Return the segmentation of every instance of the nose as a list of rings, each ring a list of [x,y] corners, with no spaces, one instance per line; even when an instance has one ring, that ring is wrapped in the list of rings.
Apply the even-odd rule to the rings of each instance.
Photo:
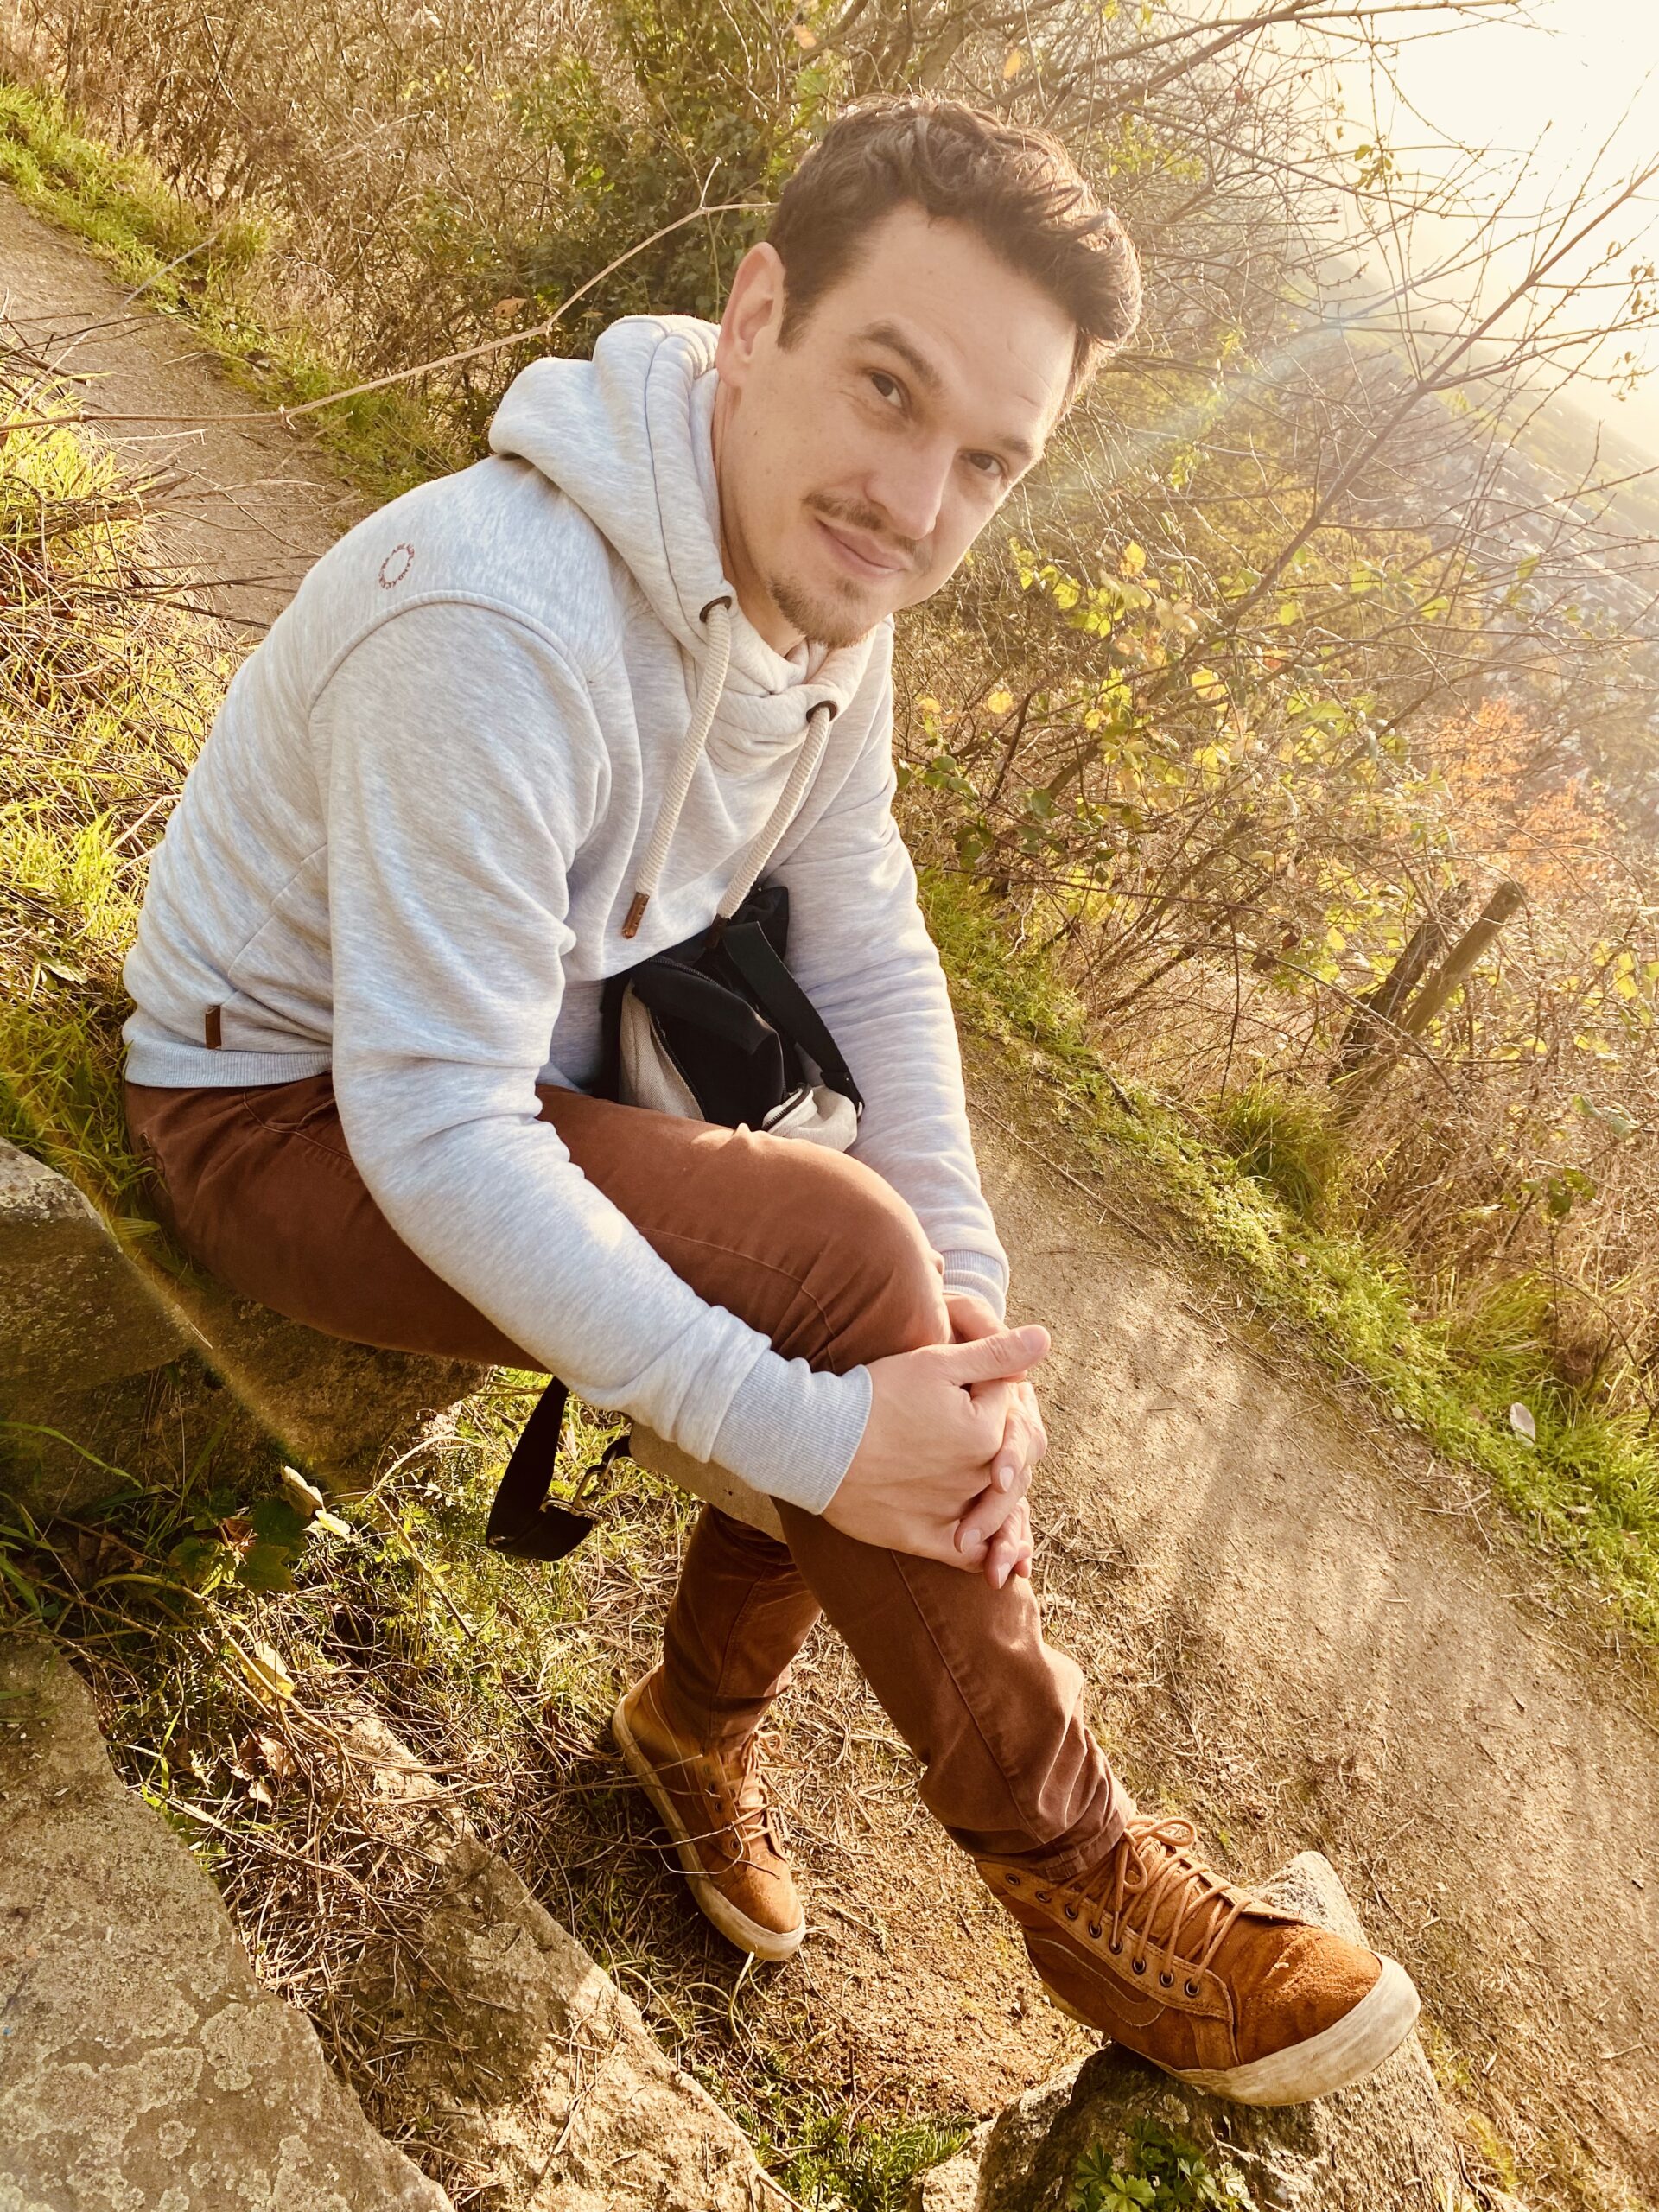
[[[938,524],[954,459],[954,448],[937,441],[929,441],[884,456],[880,466],[873,474],[867,490],[873,503],[880,508],[894,534],[920,544],[929,538]]]

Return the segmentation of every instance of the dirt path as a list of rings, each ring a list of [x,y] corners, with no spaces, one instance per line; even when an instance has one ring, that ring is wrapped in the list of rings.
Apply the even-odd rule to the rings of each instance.
[[[257,632],[279,612],[308,567],[365,507],[361,496],[342,486],[308,441],[278,423],[238,425],[214,418],[257,410],[257,401],[235,390],[183,325],[154,314],[117,283],[77,243],[42,223],[0,188],[0,320],[9,321],[32,350],[47,353],[77,382],[90,411],[111,415],[201,417],[198,422],[128,422],[111,432],[138,468],[177,482],[161,501],[166,515],[158,533],[168,553],[204,581],[206,601],[239,626]]]
[[[1021,1104],[988,1068],[975,1078],[985,1177],[1015,1261],[1015,1306],[1055,1330],[1048,1393],[1055,1444],[1039,1486],[1042,1576],[1052,1631],[1090,1670],[1107,1742],[1142,1799],[1192,1810],[1247,1874],[1313,1843],[1333,1858],[1375,1931],[1422,1980],[1448,2079],[1555,2181],[1560,2199],[1631,2209],[1659,2202],[1659,1742],[1649,1674],[1603,1649],[1535,1559],[1489,1535],[1456,1478],[1335,1397],[1296,1351],[1245,1325],[1234,1293],[1207,1280],[1167,1236],[1124,1226],[1122,1198],[1092,1198],[1014,1134]],[[827,1643],[813,1650],[785,1719],[806,1767],[793,1791],[817,1936],[794,1962],[744,1993],[753,2033],[786,2007],[810,2011],[811,2072],[877,2109],[987,2110],[1077,2050],[1077,2032],[1041,2004],[994,1907],[915,1813],[906,1762],[872,1706],[827,1764],[811,1685],[844,1688],[845,1657]],[[197,490],[175,541],[243,617],[266,617],[356,505],[302,442],[277,431],[203,430],[189,440],[135,428],[140,452],[183,454]],[[178,330],[137,315],[82,254],[0,198],[0,294],[34,334],[97,323],[74,352],[108,411],[220,412],[239,403]],[[662,1891],[665,1943],[694,1943],[667,1879],[645,1863],[633,1878]]]

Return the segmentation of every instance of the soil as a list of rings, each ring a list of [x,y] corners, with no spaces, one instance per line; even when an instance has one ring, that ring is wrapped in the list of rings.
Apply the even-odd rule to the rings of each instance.
[[[39,220],[0,188],[0,315],[33,350],[51,354],[76,384],[89,417],[124,416],[109,431],[134,466],[170,486],[153,505],[164,512],[158,535],[167,553],[200,580],[200,599],[238,628],[256,635],[280,612],[307,569],[367,505],[359,493],[346,487],[308,437],[277,420],[248,423],[226,419],[258,411],[260,403],[235,389],[184,324],[155,313],[111,280],[80,245]]]
[[[1036,1488],[1039,1580],[1052,1634],[1090,1674],[1102,1736],[1141,1801],[1192,1814],[1218,1855],[1250,1877],[1312,1846],[1332,1859],[1377,1940],[1418,1976],[1441,2082],[1517,2151],[1541,2197],[1634,2211],[1659,2199],[1659,1695],[1649,1656],[1630,1649],[1583,1590],[1527,1548],[1501,1511],[1360,1395],[1331,1383],[1299,1345],[1253,1321],[1244,1294],[1207,1271],[1133,1189],[1105,1190],[1007,1073],[988,1062],[972,1071],[982,1165],[1014,1265],[1014,1312],[1054,1331],[1045,1395],[1053,1442]],[[817,1639],[783,1707],[787,1802],[810,1897],[813,1936],[795,1960],[741,1986],[733,1958],[690,1919],[642,1810],[548,1902],[563,1912],[605,1882],[627,1890],[629,1922],[683,1979],[689,1955],[722,1998],[734,2042],[767,2045],[855,2111],[985,2114],[1082,2051],[1084,2037],[1046,2007],[986,1893],[917,1812],[911,1763],[830,1638]],[[209,424],[138,450],[185,457],[198,493],[175,543],[256,624],[359,505],[296,436]],[[83,254],[0,196],[0,294],[35,335],[96,324],[74,358],[98,376],[101,412],[225,414],[244,404],[174,327],[144,320]],[[626,1975],[632,1993],[651,2002],[652,1951]],[[615,1787],[614,1762],[596,1755],[592,1784]],[[118,429],[123,443],[157,439],[155,425]]]

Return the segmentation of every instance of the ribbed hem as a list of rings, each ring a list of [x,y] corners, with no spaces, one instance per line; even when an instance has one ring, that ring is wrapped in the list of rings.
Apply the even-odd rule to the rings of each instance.
[[[296,1053],[255,1052],[209,1049],[175,1040],[142,1039],[130,1048],[124,1069],[126,1079],[135,1084],[163,1088],[227,1088],[281,1084],[298,1080],[327,1071],[333,1060],[327,1048]]]
[[[1005,1319],[1008,1278],[1006,1265],[992,1255],[973,1250],[959,1249],[943,1251],[944,1291],[967,1291],[985,1299],[1000,1319]]]
[[[785,1360],[775,1353],[760,1358],[738,1389],[721,1425],[711,1459],[762,1492],[819,1515],[833,1497],[862,1439],[873,1396],[868,1371],[861,1366],[842,1376],[811,1372],[801,1360]]]

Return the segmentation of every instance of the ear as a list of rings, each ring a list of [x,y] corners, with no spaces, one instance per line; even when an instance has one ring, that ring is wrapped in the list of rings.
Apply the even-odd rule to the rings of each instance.
[[[762,241],[750,249],[741,262],[734,277],[722,316],[716,351],[716,369],[723,384],[734,388],[741,387],[760,354],[776,344],[784,313],[784,264],[773,245]]]

